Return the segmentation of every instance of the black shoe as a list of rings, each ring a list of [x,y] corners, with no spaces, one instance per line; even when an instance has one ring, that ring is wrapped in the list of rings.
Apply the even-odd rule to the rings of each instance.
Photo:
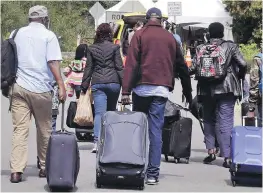
[[[39,177],[41,178],[45,178],[46,176],[46,171],[42,169],[39,171]]]
[[[40,169],[41,169],[40,165],[40,161],[38,156],[37,159],[37,168]]]
[[[20,172],[15,172],[11,174],[10,182],[13,183],[18,183],[22,181],[22,173]]]
[[[203,161],[204,164],[209,164],[213,161],[216,160],[216,155],[214,154],[209,154]]]
[[[223,165],[224,168],[230,168],[231,162],[229,159],[225,159]]]

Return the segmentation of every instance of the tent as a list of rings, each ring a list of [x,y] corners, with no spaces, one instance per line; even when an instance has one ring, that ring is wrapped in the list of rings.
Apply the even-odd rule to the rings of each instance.
[[[159,0],[157,1],[159,2],[155,3],[155,7],[159,8],[163,13],[164,14],[168,14],[168,2],[181,2],[182,8],[182,14],[183,15],[174,17],[175,16],[169,16],[168,20],[176,23],[177,24],[183,24],[183,26],[187,26],[187,23],[191,23],[195,22],[199,23],[199,28],[201,24],[205,27],[209,25],[210,23],[215,22],[219,22],[223,24],[225,28],[225,36],[224,38],[228,40],[233,40],[232,29],[230,26],[232,23],[232,18],[229,14],[225,9],[225,6],[223,5],[221,0],[166,0]]]
[[[145,12],[150,8],[154,6],[154,2],[153,4],[152,0],[123,0],[119,2],[119,3],[105,11],[111,11],[128,12]]]

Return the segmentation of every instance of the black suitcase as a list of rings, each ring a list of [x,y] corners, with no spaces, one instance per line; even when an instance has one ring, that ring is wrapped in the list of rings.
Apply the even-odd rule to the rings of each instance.
[[[109,111],[104,114],[102,118],[102,126],[97,155],[96,178],[97,189],[104,185],[116,185],[138,187],[140,190],[144,189],[144,184],[145,174],[148,162],[148,150],[149,146],[148,129],[148,123],[146,115],[144,113],[127,111],[123,112],[117,112]]]
[[[51,191],[55,191],[59,190],[68,191],[72,190],[75,186],[77,178],[79,171],[80,163],[79,150],[75,134],[70,132],[66,131],[64,127],[64,104],[62,104],[62,110],[61,130],[59,131],[53,132],[49,140],[46,159],[46,164],[47,182],[48,186]]]
[[[173,156],[175,161],[175,163],[179,163],[181,158],[185,159],[186,163],[189,163],[189,159],[191,154],[191,147],[192,127],[192,120],[191,118],[181,117],[180,120],[174,122],[170,124],[164,126],[163,130],[163,134],[162,137],[163,141],[162,154],[164,154],[166,162],[167,160],[168,162],[168,156]]]
[[[70,128],[86,129],[91,130],[93,129],[93,126],[89,127],[85,126],[81,126],[74,122],[74,120],[76,113],[77,107],[77,103],[75,101],[71,101],[68,109],[67,114],[66,125]],[[95,116],[94,111],[95,113],[94,108],[94,104],[91,104],[92,107],[93,117]]]

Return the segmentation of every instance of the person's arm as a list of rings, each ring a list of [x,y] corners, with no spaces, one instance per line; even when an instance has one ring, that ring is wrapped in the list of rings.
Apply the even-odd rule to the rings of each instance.
[[[249,105],[250,111],[254,111],[258,101],[259,97],[259,78],[260,80],[259,73],[259,68],[257,64],[256,63],[252,69],[251,68],[250,77],[250,81],[249,98]]]
[[[139,57],[140,41],[140,37],[139,33],[141,32],[136,32],[133,36],[128,52],[127,58],[124,70],[124,73],[122,85],[122,94],[125,95],[130,95],[134,80],[138,72],[137,72],[139,64]]]
[[[82,80],[81,89],[85,94],[88,89],[89,88],[92,75],[93,71],[93,65],[92,56],[90,51],[88,48],[87,52],[87,56],[86,65],[84,70],[84,74]]]
[[[240,51],[238,46],[236,44],[233,51],[233,58],[236,62],[239,69],[239,74],[238,72],[239,79],[243,79],[244,81],[245,77],[247,70],[247,64],[243,57],[243,56]]]
[[[116,72],[117,72],[120,82],[121,86],[122,85],[123,77],[123,72],[124,68],[122,58],[121,59],[120,47],[118,44],[117,47],[115,50],[114,59]]]
[[[63,101],[66,99],[66,93],[65,86],[61,75],[60,64],[61,60],[62,62],[62,56],[58,40],[55,34],[51,32],[51,34],[48,40],[47,45],[47,53],[46,58],[47,56],[48,65],[58,85],[60,94],[60,100]]]
[[[64,89],[61,87],[64,87],[64,83],[61,75],[60,65],[60,61],[56,60],[51,60],[53,61],[49,61],[48,64],[51,71],[53,75],[55,80],[56,80],[56,82],[59,87],[60,90],[61,88]]]
[[[190,77],[188,68],[185,63],[184,58],[181,51],[180,52],[180,48],[178,44],[176,44],[176,60],[174,64],[174,72],[175,76],[177,74],[179,77],[181,81],[183,92],[183,93],[189,103],[190,102],[192,101],[192,94],[191,79]]]

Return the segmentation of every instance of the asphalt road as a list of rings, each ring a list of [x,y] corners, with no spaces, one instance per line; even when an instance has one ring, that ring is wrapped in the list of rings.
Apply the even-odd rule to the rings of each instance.
[[[240,192],[262,192],[262,188],[258,187],[246,187],[242,186],[232,187],[228,170],[222,167],[223,160],[219,158],[211,165],[205,165],[201,162],[206,155],[203,140],[203,135],[197,120],[193,117],[192,148],[192,152],[189,164],[175,164],[171,157],[171,162],[167,163],[163,160],[161,166],[160,184],[156,186],[146,186],[144,191],[151,192],[158,191],[167,192]],[[1,98],[1,159],[1,192],[44,192],[49,191],[46,184],[46,179],[38,179],[38,170],[36,166],[36,131],[33,120],[30,128],[29,143],[29,150],[28,165],[24,174],[24,181],[18,184],[11,184],[9,181],[10,175],[9,160],[11,149],[12,126],[11,121],[11,116],[8,112],[8,100],[2,97]],[[106,188],[100,189],[96,189],[95,184],[95,154],[90,153],[92,147],[92,143],[83,142],[79,142],[81,162],[80,171],[77,182],[75,191],[81,192],[100,191],[138,191],[138,190]],[[181,89],[180,82],[177,80],[174,93],[170,95],[170,99],[180,104],[181,98]],[[236,115],[236,124],[241,121]],[[60,123],[61,119],[59,117],[58,122],[58,128],[60,128]],[[195,88],[195,82],[193,82],[193,88]],[[66,108],[68,107],[69,99],[67,102]],[[191,116],[189,113],[184,115]]]

